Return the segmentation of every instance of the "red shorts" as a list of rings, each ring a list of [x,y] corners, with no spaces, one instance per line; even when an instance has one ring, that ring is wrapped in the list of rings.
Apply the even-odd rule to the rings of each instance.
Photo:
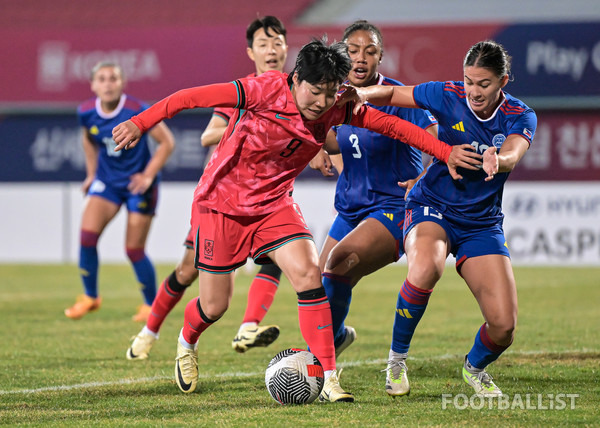
[[[194,248],[195,238],[195,233],[193,228],[190,228],[184,242],[184,246],[188,249],[192,249]]]
[[[252,257],[256,263],[261,264],[272,263],[267,254],[291,241],[299,239],[313,239],[297,204],[293,203],[269,214],[257,216],[234,216],[221,213],[193,203],[191,224],[195,235],[195,267],[204,271],[223,274],[231,272],[245,264],[248,257]]]

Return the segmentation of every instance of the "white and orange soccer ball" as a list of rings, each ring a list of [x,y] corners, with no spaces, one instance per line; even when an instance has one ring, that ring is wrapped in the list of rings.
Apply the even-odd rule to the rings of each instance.
[[[272,398],[283,405],[288,404],[307,404],[312,402],[319,396],[324,384],[324,373],[322,365],[316,357],[307,350],[291,348],[278,353],[271,361],[266,370],[265,377],[265,381],[267,389]]]

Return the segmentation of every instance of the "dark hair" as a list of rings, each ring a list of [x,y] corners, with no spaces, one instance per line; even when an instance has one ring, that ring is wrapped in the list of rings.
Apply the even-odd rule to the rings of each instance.
[[[260,29],[264,29],[266,36],[273,37],[269,30],[271,30],[277,35],[282,35],[285,39],[287,33],[286,29],[284,25],[277,17],[273,16],[266,16],[262,18],[258,18],[251,22],[247,28],[246,32],[246,36],[248,47],[252,48],[254,37],[255,32]]]
[[[371,32],[376,35],[379,40],[379,45],[382,53],[383,51],[383,37],[379,28],[365,20],[357,20],[346,28],[344,32],[342,40],[346,42],[349,37],[356,31],[364,31]]]
[[[294,69],[290,74],[287,81],[291,84],[293,74],[297,73],[299,82],[306,81],[311,84],[318,84],[323,82],[341,84],[346,80],[347,76],[351,69],[351,61],[347,51],[347,45],[343,42],[337,42],[328,46],[326,36],[319,40],[315,39],[302,47],[297,57]]]
[[[510,75],[511,67],[511,58],[503,46],[495,41],[489,40],[485,40],[477,43],[470,48],[465,57],[463,67],[474,66],[485,68],[494,72],[498,78],[502,78],[506,75]]]

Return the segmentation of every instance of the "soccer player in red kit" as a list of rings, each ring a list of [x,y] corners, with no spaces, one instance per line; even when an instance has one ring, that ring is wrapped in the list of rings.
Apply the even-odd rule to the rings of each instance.
[[[230,121],[224,138],[220,141],[195,190],[192,208],[192,226],[196,234],[196,267],[200,270],[199,297],[191,300],[186,307],[184,324],[178,341],[175,374],[179,388],[186,394],[195,390],[198,378],[198,359],[197,342],[202,332],[221,317],[227,309],[233,290],[234,271],[245,264],[248,256],[259,262],[268,258],[280,267],[297,293],[300,330],[308,346],[323,365],[326,381],[320,396],[321,401],[354,401],[354,396],[340,386],[336,367],[330,306],[321,283],[317,249],[299,208],[290,195],[294,180],[321,148],[332,125],[347,123],[385,134],[408,143],[447,163],[452,176],[459,177],[456,168],[478,169],[482,157],[472,152],[469,145],[451,147],[414,125],[364,105],[355,115],[352,103],[340,108],[332,108],[337,100],[337,94],[351,67],[345,43],[329,45],[315,40],[300,49],[293,72],[289,75],[272,70],[256,77],[181,90],[160,101],[144,112],[113,128],[113,139],[117,144],[116,151],[134,146],[143,132],[162,119],[173,116],[184,109],[203,107],[234,107],[238,109]]]
[[[143,360],[149,357],[150,352],[159,335],[162,324],[168,315],[178,303],[187,289],[199,277],[194,261],[194,232],[191,228],[184,242],[185,248],[184,255],[174,270],[163,280],[154,301],[146,324],[134,338],[126,353],[127,360]],[[262,266],[252,282],[248,292],[248,300],[242,323],[232,343],[233,350],[242,353],[254,347],[268,346],[279,337],[279,327],[275,325],[259,325],[270,308],[279,285],[281,271],[273,262]],[[247,55],[254,63],[256,71],[251,76],[259,75],[270,70],[282,71],[287,57],[286,28],[280,20],[273,16],[266,16],[252,21],[246,29]],[[224,134],[228,124],[235,112],[233,108],[216,108],[201,138],[202,145],[214,148]]]

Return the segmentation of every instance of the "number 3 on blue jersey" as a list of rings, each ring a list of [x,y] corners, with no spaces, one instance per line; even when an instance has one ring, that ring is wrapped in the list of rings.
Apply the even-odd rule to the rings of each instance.
[[[350,135],[349,139],[352,145],[356,152],[352,153],[352,156],[357,159],[362,158],[362,153],[360,149],[358,136],[355,134],[351,134],[353,135]]]

